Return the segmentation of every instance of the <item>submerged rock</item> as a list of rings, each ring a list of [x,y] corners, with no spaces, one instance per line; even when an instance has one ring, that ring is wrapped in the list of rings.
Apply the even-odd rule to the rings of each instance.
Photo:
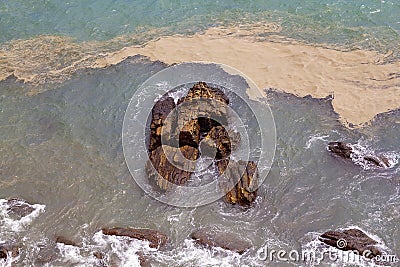
[[[115,228],[103,228],[102,230],[103,234],[107,235],[124,236],[139,240],[148,241],[151,248],[160,248],[165,246],[168,240],[168,237],[163,233],[159,231],[149,229],[127,228],[122,228],[119,227]]]
[[[21,218],[26,216],[30,214],[35,210],[33,206],[31,204],[24,200],[19,198],[12,198],[6,201],[7,208],[7,213],[12,216]]]
[[[364,160],[365,160],[377,166],[377,167],[388,168],[390,165],[389,161],[386,157],[382,156],[364,156]]]
[[[356,158],[367,163],[372,164],[378,167],[385,168],[391,167],[389,161],[385,156],[381,155],[362,155],[354,150],[351,144],[347,144],[343,142],[330,142],[328,145],[328,150],[330,151],[336,155],[345,159],[351,159]]]
[[[257,164],[252,161],[246,162],[241,160],[237,162],[228,159],[217,161],[217,167],[219,171],[220,175],[222,175],[220,182],[220,187],[224,190],[226,194],[224,198],[226,202],[233,204],[238,204],[244,206],[250,206],[255,200],[257,196],[258,181],[258,177]]]
[[[359,255],[362,255],[368,258],[373,258],[379,255],[382,255],[382,250],[377,246],[379,242],[371,238],[366,234],[362,231],[358,229],[347,229],[349,230],[337,231],[329,231],[325,233],[320,236],[319,240],[330,246],[335,247],[341,250],[348,251],[358,251]]]
[[[248,250],[252,247],[251,243],[245,240],[234,234],[225,232],[218,229],[212,228],[204,228],[196,230],[189,236],[193,239],[199,244],[203,245],[207,247],[219,247],[231,251],[242,254]]]
[[[74,246],[76,247],[80,247],[80,245],[78,243],[67,238],[62,236],[58,236],[57,235],[55,243],[56,241],[56,243],[60,243],[66,245]]]
[[[347,158],[350,159],[351,157],[352,151],[352,147],[351,147],[347,144],[343,142],[330,142],[328,145],[328,149],[335,154],[343,158]]]
[[[145,170],[151,183],[158,187],[160,189],[164,191],[169,188],[168,182],[178,185],[184,185],[189,180],[192,173],[194,171],[195,165],[190,162],[196,160],[198,157],[198,149],[190,146],[185,146],[180,148],[176,148],[167,146],[162,146],[151,152],[149,158],[150,158],[146,165]]]
[[[17,257],[19,254],[19,247],[15,245],[11,244],[0,244],[0,259],[4,259],[5,260],[7,259],[10,254],[12,258]]]

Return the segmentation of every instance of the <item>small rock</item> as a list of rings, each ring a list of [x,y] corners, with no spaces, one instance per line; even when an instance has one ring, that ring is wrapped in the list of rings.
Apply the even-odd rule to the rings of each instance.
[[[352,148],[347,144],[343,142],[330,142],[328,145],[328,149],[335,154],[343,158],[347,158],[350,159],[351,157],[352,152]]]
[[[6,203],[7,207],[8,205],[7,211],[11,216],[15,216],[21,218],[26,216],[30,214],[34,211],[32,204],[31,204],[26,201],[22,199],[16,198],[10,198]]]
[[[190,237],[196,241],[199,244],[209,247],[219,247],[231,251],[242,254],[251,248],[252,244],[233,234],[229,233],[213,228],[203,228],[196,231],[192,233]]]
[[[166,245],[168,238],[165,234],[159,231],[148,229],[126,228],[122,228],[116,227],[118,228],[103,228],[102,230],[103,234],[107,235],[124,236],[140,240],[145,240],[150,242],[150,247],[153,248],[160,248]]]
[[[379,255],[382,255],[382,252],[378,246],[378,242],[370,237],[362,231],[358,229],[347,229],[349,230],[337,231],[329,231],[325,233],[320,236],[319,240],[330,246],[335,247],[341,250],[348,251],[358,251],[359,255],[363,255],[368,251],[371,253],[365,255],[366,256],[369,258],[373,258]]]
[[[11,254],[11,257],[17,257],[19,254],[19,247],[15,245],[9,244],[0,244],[0,259],[4,259],[5,260],[7,259],[9,254]]]
[[[94,251],[96,252],[93,252],[93,256],[100,260],[102,260],[104,257],[103,253],[98,251]]]

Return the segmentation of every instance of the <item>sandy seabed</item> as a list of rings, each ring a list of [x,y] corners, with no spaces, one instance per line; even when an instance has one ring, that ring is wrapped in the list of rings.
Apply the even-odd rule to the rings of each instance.
[[[39,49],[24,55],[21,50],[25,47],[33,49],[28,40],[15,41],[5,49],[0,49],[0,79],[4,79],[11,75],[30,83],[39,77],[46,77],[46,81],[54,77],[64,76],[83,68],[104,68],[121,62],[129,56],[142,55],[154,60],[159,60],[169,64],[196,61],[205,61],[225,64],[237,69],[251,78],[260,89],[272,88],[294,94],[301,97],[308,95],[317,98],[323,98],[333,94],[333,106],[344,124],[360,126],[371,120],[377,114],[400,108],[400,62],[383,64],[386,55],[364,50],[341,51],[320,46],[306,44],[272,35],[262,40],[253,37],[264,32],[278,32],[280,29],[272,24],[263,24],[250,27],[210,28],[206,32],[188,36],[177,35],[163,37],[149,42],[142,46],[125,47],[116,51],[101,51],[104,45],[99,42],[74,43],[69,38],[43,36],[32,40]],[[62,64],[58,64],[57,57],[70,54],[74,56],[73,60]],[[44,43],[45,51],[40,45],[41,40],[48,40]],[[48,67],[43,69],[43,64]]]

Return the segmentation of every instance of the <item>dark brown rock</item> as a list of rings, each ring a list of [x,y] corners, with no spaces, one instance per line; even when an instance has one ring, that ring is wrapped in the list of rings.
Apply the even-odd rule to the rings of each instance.
[[[21,218],[26,216],[33,212],[34,210],[33,206],[29,203],[22,199],[16,198],[10,198],[6,203],[8,207],[7,208],[7,212],[9,215]]]
[[[175,127],[173,123],[176,119],[174,113],[171,114],[171,118],[170,123],[165,123],[168,116],[174,110],[176,106],[173,97],[164,97],[157,101],[152,110],[152,118],[150,126],[150,130],[149,145],[148,150],[151,151],[155,150],[157,147],[161,146],[161,137],[162,131],[165,135],[167,141],[173,134]]]
[[[225,159],[217,162],[217,167],[219,171],[220,176],[220,187],[224,190],[226,194],[224,198],[225,201],[232,204],[238,204],[242,206],[248,206],[252,204],[255,200],[257,196],[258,181],[258,177],[257,164],[252,161],[246,162],[241,160],[237,162],[233,161],[230,163],[229,159]]]
[[[365,160],[377,166],[377,167],[388,168],[390,166],[389,162],[387,158],[383,156],[377,156],[367,155],[369,156],[364,156],[364,160]]]
[[[330,246],[335,247],[341,250],[348,251],[358,251],[359,255],[364,255],[368,258],[373,258],[379,255],[382,255],[382,251],[379,249],[377,241],[371,238],[362,231],[358,229],[347,229],[349,230],[337,231],[329,231],[321,235],[319,239],[326,244]]]
[[[159,231],[148,229],[126,228],[122,228],[116,227],[118,228],[103,228],[102,230],[103,234],[107,235],[124,236],[129,237],[135,239],[146,241],[149,241],[150,245],[148,245],[152,248],[160,248],[166,245],[168,238],[165,234]]]
[[[100,260],[104,259],[104,254],[102,252],[96,251],[94,253],[93,251],[93,256],[98,259]]]
[[[10,254],[13,258],[18,256],[19,254],[19,247],[15,245],[11,244],[0,244],[0,259],[7,259],[9,255]]]
[[[151,184],[153,184],[162,190],[167,190],[169,186],[167,181],[178,185],[184,185],[189,180],[193,170],[194,172],[195,164],[188,163],[188,160],[196,160],[198,157],[198,149],[188,146],[177,148],[166,146],[159,147],[150,153],[150,158],[146,165],[146,172],[149,178]]]
[[[187,122],[183,121],[183,122],[178,121],[178,127],[176,128],[179,133],[179,147],[186,146],[191,146],[197,148],[200,140],[200,125],[197,119],[195,120],[191,120]]]
[[[191,238],[195,240],[199,244],[203,245],[207,247],[219,247],[231,251],[242,254],[248,250],[252,247],[251,243],[233,234],[229,233],[213,228],[205,228],[194,231],[191,235]]]
[[[351,159],[352,149],[348,144],[341,142],[330,142],[328,145],[328,149],[335,154],[343,158],[346,158]]]

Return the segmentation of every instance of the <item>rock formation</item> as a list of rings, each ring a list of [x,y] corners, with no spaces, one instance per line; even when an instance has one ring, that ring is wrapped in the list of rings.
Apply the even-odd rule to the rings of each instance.
[[[170,113],[174,110],[176,106],[173,98],[169,97],[164,97],[157,101],[152,110],[152,118],[150,128],[150,132],[149,145],[148,150],[151,151],[155,150],[157,147],[161,146],[161,137],[162,129],[165,134],[166,138],[173,135],[174,127],[172,124],[168,125],[164,125],[165,121]]]
[[[358,251],[359,255],[367,256],[365,257],[369,258],[373,258],[378,255],[382,255],[381,249],[377,246],[378,242],[370,237],[362,231],[358,229],[347,229],[349,230],[337,231],[329,231],[321,235],[319,239],[326,244],[330,246],[335,247],[341,250],[348,251]]]
[[[6,201],[7,208],[7,212],[10,216],[20,218],[24,217],[30,214],[34,211],[34,207],[29,203],[26,201],[22,199],[16,198],[12,198]]]
[[[361,159],[366,163],[372,164],[376,166],[376,167],[387,168],[390,166],[389,160],[384,156],[382,155],[357,155],[352,146],[352,145],[344,143],[345,142],[330,142],[328,145],[328,150],[335,154],[336,155],[345,159],[359,158]]]
[[[220,89],[211,87],[202,81],[191,87],[185,96],[179,99],[175,105],[174,100],[166,95],[161,98],[154,106],[152,110],[152,120],[150,126],[150,133],[148,149],[149,157],[145,170],[151,184],[161,191],[169,190],[169,182],[178,185],[185,185],[189,180],[196,167],[196,160],[201,156],[212,156],[216,160],[220,176],[224,173],[229,161],[229,157],[240,142],[240,135],[234,131],[225,129],[228,123],[228,109],[229,99]],[[220,185],[227,194],[224,200],[233,204],[248,205],[255,201],[258,175],[257,174],[257,165],[253,162],[246,162],[240,161],[232,163],[232,167]],[[165,143],[161,144],[162,139]]]
[[[233,204],[238,204],[244,206],[248,206],[252,204],[255,200],[257,196],[258,180],[257,164],[252,161],[246,162],[241,160],[237,162],[225,159],[217,162],[217,167],[220,175],[224,174],[223,175],[219,184],[221,188],[226,194],[224,198],[226,202]]]
[[[164,191],[169,188],[168,182],[178,185],[184,185],[189,180],[191,175],[194,170],[195,166],[186,161],[191,160],[196,160],[198,157],[198,149],[190,146],[185,146],[180,148],[176,148],[167,146],[160,147],[159,147],[150,153],[149,160],[146,165],[146,172],[149,178],[150,183],[157,186],[160,189]]]
[[[139,240],[148,241],[151,248],[160,248],[165,246],[168,240],[168,237],[163,233],[159,231],[149,229],[127,228],[122,228],[119,227],[115,228],[103,228],[102,230],[103,234],[107,235],[124,236]]]
[[[4,259],[5,260],[7,259],[10,254],[12,258],[17,257],[19,254],[19,247],[15,245],[11,244],[0,244],[0,259]]]

